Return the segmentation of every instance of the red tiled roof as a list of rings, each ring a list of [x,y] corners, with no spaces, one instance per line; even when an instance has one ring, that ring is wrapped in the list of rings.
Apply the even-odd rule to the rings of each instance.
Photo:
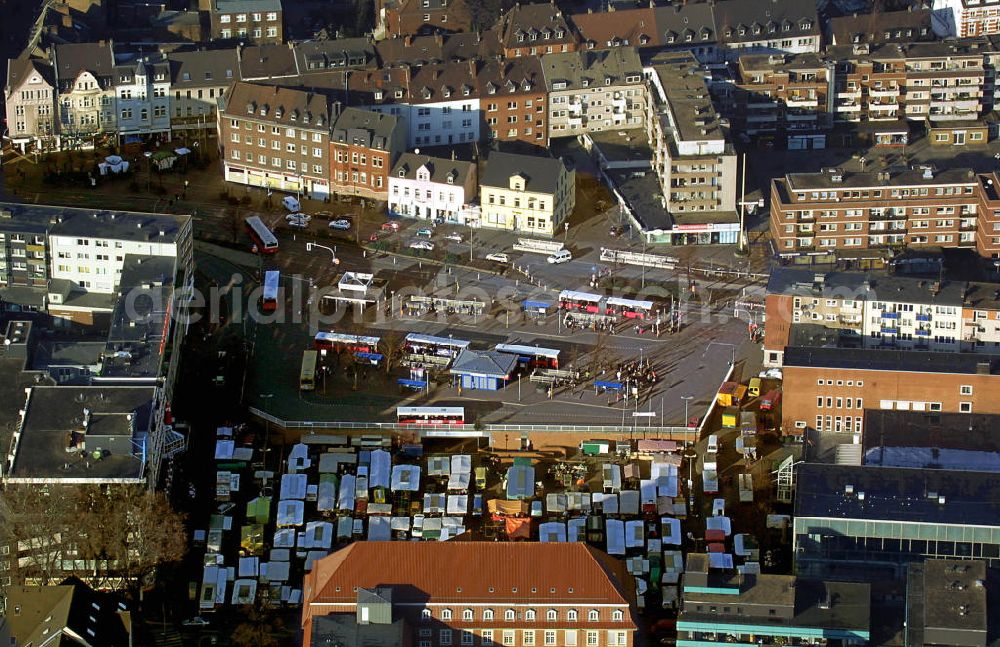
[[[500,603],[507,601],[519,603],[572,602],[628,605],[623,582],[625,576],[620,564],[599,551],[582,543],[560,544],[526,543],[450,542],[357,542],[317,562],[305,582],[305,603],[350,603],[356,600],[356,587],[395,586],[393,601],[403,601],[410,596],[418,596],[420,602],[429,603],[490,601]]]
[[[788,344],[791,324],[790,316],[792,296],[773,294],[766,296],[765,302],[767,318],[763,348],[768,350],[783,351]]]

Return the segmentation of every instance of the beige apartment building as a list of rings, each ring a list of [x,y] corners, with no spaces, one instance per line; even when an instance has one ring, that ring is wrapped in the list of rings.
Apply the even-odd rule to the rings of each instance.
[[[53,145],[57,132],[56,109],[56,84],[52,66],[40,59],[22,55],[20,58],[8,60],[7,77],[4,90],[8,130],[13,144],[20,147],[24,153],[29,143],[39,148]]]
[[[542,57],[543,74],[548,95],[548,137],[574,136],[586,133],[643,127],[646,102],[642,65],[634,48],[619,47],[607,50],[590,50],[546,55]]]
[[[667,209],[670,213],[725,212],[732,214],[736,211],[737,164],[735,150],[723,131],[720,117],[713,105],[697,60],[689,51],[658,55],[653,61],[649,82],[646,128],[649,141],[654,154],[652,164],[662,187]]]
[[[492,152],[487,160],[486,169],[480,182],[481,226],[491,228],[545,236],[551,236],[557,233],[572,212],[575,205],[575,172],[568,169],[561,160],[542,156]]]

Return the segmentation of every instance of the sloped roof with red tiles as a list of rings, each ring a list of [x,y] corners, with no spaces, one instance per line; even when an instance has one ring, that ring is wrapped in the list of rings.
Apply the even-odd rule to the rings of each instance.
[[[767,316],[767,322],[765,328],[765,336],[763,348],[772,351],[783,351],[789,342],[791,323],[791,307],[792,297],[788,295],[770,294],[765,297],[765,305]]]
[[[444,542],[357,542],[318,561],[306,579],[304,595],[306,605],[317,603],[335,604],[355,602],[357,587],[393,586],[393,602],[404,602],[413,595],[421,603],[464,603],[509,601],[516,603],[574,602],[596,604],[628,604],[623,583],[625,575],[620,563],[586,544],[509,543],[448,541]]]

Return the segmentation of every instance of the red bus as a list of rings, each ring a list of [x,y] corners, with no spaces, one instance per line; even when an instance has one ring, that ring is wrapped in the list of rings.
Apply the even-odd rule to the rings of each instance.
[[[278,248],[278,240],[274,234],[263,222],[259,216],[252,216],[245,219],[245,223],[247,230],[253,241],[258,253],[269,254],[277,253]]]
[[[497,344],[494,349],[498,352],[517,355],[519,364],[524,364],[532,368],[544,368],[557,369],[559,364],[558,360],[560,352],[558,349],[550,349],[526,345],[510,344]]]
[[[652,301],[636,300],[615,297],[607,298],[607,314],[619,314],[623,316],[627,319],[638,319],[643,320],[650,317],[653,311],[654,305]]]
[[[280,273],[277,271],[267,271],[265,273],[262,296],[262,310],[265,312],[273,312],[277,309],[278,303],[278,296],[280,284]]]
[[[318,350],[332,350],[339,351],[346,350],[355,353],[378,353],[377,348],[380,338],[376,337],[352,335],[333,332],[320,332],[316,334],[314,341],[314,347]]]
[[[397,421],[401,424],[446,425],[464,425],[464,407],[397,407]]]
[[[567,310],[576,310],[588,313],[599,313],[603,310],[602,305],[605,298],[601,295],[575,291],[573,290],[563,290],[559,296],[560,308]]]

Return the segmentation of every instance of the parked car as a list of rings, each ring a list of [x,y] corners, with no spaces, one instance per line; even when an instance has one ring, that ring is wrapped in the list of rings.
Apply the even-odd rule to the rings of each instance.
[[[343,219],[334,220],[329,222],[329,228],[337,230],[348,230],[351,228],[351,224],[349,220]]]
[[[423,240],[414,240],[408,246],[412,249],[428,251],[433,251],[435,247],[433,243],[429,241]]]
[[[429,228],[422,228],[417,230],[415,235],[419,237],[430,238],[433,236],[433,231]]]
[[[294,218],[296,219],[288,219],[287,223],[289,227],[301,229],[306,229],[308,226],[308,221],[304,219]]]
[[[290,213],[285,216],[286,221],[290,222],[293,220],[304,220],[306,223],[310,222],[312,217],[310,215],[303,213],[300,212],[296,213]]]
[[[395,222],[389,221],[391,222],[386,222],[381,225],[381,229],[385,231],[398,232],[400,228],[399,222]]]
[[[287,196],[282,199],[282,203],[285,208],[290,212],[298,212],[301,210],[301,206],[300,202],[296,197],[292,196]]]
[[[572,260],[572,255],[567,249],[560,249],[546,258],[548,264],[560,264],[568,262]]]
[[[368,241],[371,242],[375,242],[381,239],[384,235],[384,233],[379,231],[375,231],[369,236]]]
[[[456,232],[452,232],[454,233],[447,234],[445,237],[446,240],[457,243],[462,243],[463,241],[462,235]]]
[[[491,261],[504,264],[509,263],[509,256],[505,253],[490,253],[485,256],[485,259]]]

